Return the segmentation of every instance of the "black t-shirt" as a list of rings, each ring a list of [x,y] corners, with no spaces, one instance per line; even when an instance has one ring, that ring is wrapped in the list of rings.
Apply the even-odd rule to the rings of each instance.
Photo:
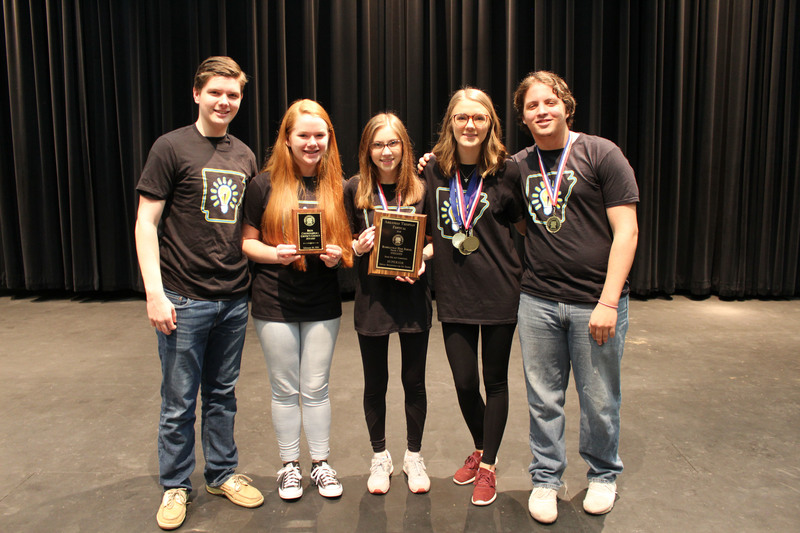
[[[341,317],[341,299],[337,271],[327,267],[317,255],[310,254],[305,256],[307,271],[299,271],[292,265],[254,263],[254,275],[252,289],[252,316],[262,320],[276,322],[306,322],[328,320]],[[269,172],[259,173],[251,182],[244,203],[243,222],[260,230],[262,217],[270,198],[271,185]],[[305,201],[314,201],[316,197],[316,181],[312,179],[305,179],[306,196],[299,199]],[[289,228],[284,233],[288,235]]]
[[[610,249],[613,237],[606,213],[606,208],[635,203],[640,199],[633,170],[619,148],[612,141],[596,136],[579,134],[570,151],[559,191],[559,208],[553,212],[541,174],[535,149],[531,146],[514,155],[512,161],[518,165],[518,184],[515,188],[519,201],[523,203],[527,219],[525,268],[522,283],[522,291],[543,298],[566,303],[595,303],[600,296],[606,277]],[[557,216],[562,224],[556,233],[548,232],[544,224],[549,216]],[[557,171],[557,164],[552,159],[547,171],[553,184]],[[627,282],[622,294],[628,292]]]
[[[159,229],[160,266],[163,286],[186,297],[203,300],[231,300],[247,293],[249,279],[246,258],[241,250],[241,230],[239,212],[247,183],[257,171],[254,154],[246,145],[232,135],[216,138],[205,138],[193,124],[173,131],[158,138],[151,149],[137,186],[137,192],[149,198],[166,201]]]
[[[425,274],[413,284],[397,281],[393,278],[367,275],[371,253],[365,253],[362,257],[354,257],[358,274],[354,306],[354,321],[356,331],[362,335],[375,336],[385,335],[396,332],[411,333],[426,331],[431,327],[432,308],[430,292]],[[373,209],[356,209],[355,199],[360,177],[356,176],[348,180],[344,188],[345,205],[354,239],[373,224]],[[394,211],[397,207],[396,186],[384,184],[382,187],[390,210]],[[400,213],[422,213],[424,209],[424,196],[417,204],[401,207]],[[377,187],[373,193],[373,205],[381,206]]]
[[[502,173],[486,176],[473,223],[473,233],[480,241],[478,249],[470,255],[464,255],[451,244],[456,231],[453,227],[453,214],[450,203],[450,179],[441,175],[435,157],[431,158],[424,170],[424,178],[427,184],[426,209],[428,215],[428,232],[433,237],[434,253],[434,286],[439,320],[443,322],[492,325],[516,323],[520,290],[521,262],[512,238],[510,224],[518,220],[518,207],[512,190],[506,183],[516,184],[519,180],[506,175],[518,169],[507,165]]]

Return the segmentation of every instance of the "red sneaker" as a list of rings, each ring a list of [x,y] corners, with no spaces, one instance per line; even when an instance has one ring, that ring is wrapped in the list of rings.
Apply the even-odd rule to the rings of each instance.
[[[485,468],[480,468],[476,476],[474,489],[471,502],[475,505],[482,506],[491,504],[496,498],[496,479],[495,472]]]
[[[474,481],[479,468],[479,465],[482,458],[482,453],[477,451],[476,451],[466,459],[464,465],[454,474],[453,481],[459,485],[465,485]]]

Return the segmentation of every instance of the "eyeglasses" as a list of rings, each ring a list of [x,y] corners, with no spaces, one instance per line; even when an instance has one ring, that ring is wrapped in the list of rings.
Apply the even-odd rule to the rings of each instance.
[[[471,118],[474,125],[479,128],[490,123],[491,119],[489,115],[478,113],[470,115],[465,113],[453,114],[452,118],[455,124],[459,127],[465,127]]]
[[[389,147],[390,151],[401,147],[402,143],[401,139],[395,139],[385,142],[376,141],[370,144],[371,149],[377,151],[383,151],[385,147]]]

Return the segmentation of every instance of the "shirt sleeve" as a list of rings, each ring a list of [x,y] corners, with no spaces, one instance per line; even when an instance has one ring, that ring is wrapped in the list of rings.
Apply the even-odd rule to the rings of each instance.
[[[243,204],[243,222],[255,228],[261,228],[261,222],[266,205],[268,196],[268,178],[264,175],[259,173],[251,182],[247,189]]]
[[[516,223],[523,219],[523,206],[520,190],[520,173],[518,165],[511,159],[507,159],[505,163],[505,168],[498,176],[498,180],[492,210],[494,217],[502,224],[508,226]]]
[[[354,237],[359,233],[358,222],[356,214],[355,199],[357,191],[359,179],[358,177],[354,176],[347,181],[344,187],[344,204],[351,232]]]
[[[612,207],[639,202],[639,193],[633,169],[619,147],[612,143],[612,147],[600,161],[597,167],[597,171],[603,194],[605,208]]]
[[[177,178],[177,159],[172,144],[163,136],[157,139],[151,149],[136,188],[139,193],[153,199],[166,200],[171,197]]]

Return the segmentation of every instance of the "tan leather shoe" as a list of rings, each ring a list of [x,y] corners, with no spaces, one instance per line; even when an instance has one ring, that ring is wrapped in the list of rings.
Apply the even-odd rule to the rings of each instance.
[[[170,489],[164,492],[161,504],[159,508],[156,516],[159,527],[165,530],[170,530],[178,528],[183,524],[186,515],[187,495],[187,490],[182,488]]]
[[[206,484],[206,490],[211,494],[225,496],[233,503],[246,508],[252,508],[260,506],[264,502],[264,497],[260,491],[251,485],[252,479],[242,474],[235,474],[230,477],[220,487],[211,487]]]

